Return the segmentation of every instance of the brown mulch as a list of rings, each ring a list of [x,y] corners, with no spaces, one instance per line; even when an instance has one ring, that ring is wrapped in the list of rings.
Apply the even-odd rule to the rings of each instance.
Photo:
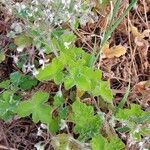
[[[38,141],[42,139],[40,139],[36,136],[37,130],[37,126],[30,121],[29,119],[25,120],[26,119],[20,120],[19,119],[10,123],[5,123],[1,121],[0,124],[0,131],[1,135],[0,142],[0,148],[5,145],[7,149],[11,148],[16,149],[32,149],[34,150],[34,144],[38,142]]]
[[[110,81],[111,87],[116,95],[114,99],[115,106],[122,98],[126,91],[129,81],[131,84],[131,91],[129,95],[129,101],[128,103],[132,102],[140,104],[143,108],[148,110],[150,107],[150,90],[146,87],[144,83],[150,79],[150,37],[145,39],[148,43],[147,47],[139,47],[135,45],[134,38],[128,31],[128,27],[129,19],[133,25],[137,27],[139,31],[143,31],[149,27],[150,23],[150,5],[149,1],[146,1],[146,10],[147,20],[146,20],[144,7],[143,6],[143,1],[139,0],[137,10],[132,10],[128,18],[123,21],[115,31],[112,36],[110,40],[110,45],[117,45],[121,44],[127,47],[127,52],[125,55],[118,58],[106,59],[108,58],[103,59],[100,64],[100,67],[103,72],[103,78]],[[44,143],[50,142],[50,136],[46,131],[43,137],[37,135],[39,125],[33,123],[30,118],[25,118],[23,119],[15,119],[11,122],[7,123],[0,120],[0,150],[33,150],[35,149],[34,145],[41,141]],[[96,40],[96,45],[100,44],[100,38],[99,36],[103,27],[105,23],[105,18],[101,16],[98,22],[92,24],[88,24],[85,26],[81,26],[78,30],[79,37],[76,43],[77,46],[81,47],[90,53]],[[12,42],[6,35],[9,31],[10,26],[14,19],[9,16],[4,8],[5,7],[0,7],[0,45],[7,51],[9,56],[9,50],[7,49],[7,45]],[[10,72],[16,69],[12,67],[12,60],[7,58],[4,63],[0,64],[0,82],[8,77]],[[39,88],[46,91],[55,91],[56,87],[51,83],[45,83],[39,86]],[[52,149],[48,143],[46,150]],[[97,47],[97,51],[99,47]],[[148,20],[148,26],[147,24]]]

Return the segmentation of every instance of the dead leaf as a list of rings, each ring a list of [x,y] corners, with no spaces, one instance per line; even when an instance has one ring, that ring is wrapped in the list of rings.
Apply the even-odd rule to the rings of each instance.
[[[93,99],[91,98],[85,98],[81,101],[84,103],[88,105],[93,105],[94,103]]]
[[[144,30],[143,33],[140,33],[136,27],[132,25],[129,27],[129,32],[130,30],[135,39],[134,40],[135,44],[140,47],[144,46],[146,42],[146,40],[144,40],[144,37],[148,37],[150,32],[150,30],[148,29]]]
[[[0,21],[0,33],[7,31],[6,30],[6,26],[4,22],[2,21]]]
[[[141,103],[139,104],[142,105],[142,106],[147,108],[148,107],[149,109],[150,103],[150,80],[146,81],[142,81],[136,84],[133,88],[132,93],[136,93],[135,94],[137,100],[139,95],[139,101],[137,101]]]
[[[33,39],[27,34],[25,33],[23,33],[21,34],[16,37],[15,36],[14,43],[19,47],[23,47],[21,48],[29,47],[32,43]]]
[[[137,38],[143,39],[144,37],[144,35],[138,31],[137,27],[136,27],[132,25],[131,26],[129,29],[130,32],[131,30],[131,32],[134,37],[139,37]]]
[[[109,14],[109,10],[111,10],[107,8],[111,6],[109,6],[110,4],[109,0],[104,0],[100,2],[99,0],[94,0],[94,5],[95,3],[94,10],[96,10],[97,13],[98,11],[101,15],[106,16]],[[115,0],[113,0],[113,1],[114,1]]]
[[[149,90],[148,85],[147,87],[148,82],[150,82],[150,81],[149,81],[142,81],[138,83],[133,87],[135,88],[133,88],[135,92],[141,93],[141,94],[146,91]]]
[[[138,37],[135,37],[134,41],[136,45],[140,47],[144,46],[145,40]]]
[[[76,92],[77,96],[77,97],[81,98],[83,96],[85,92],[77,88]]]
[[[126,48],[124,46],[120,45],[114,46],[110,48],[109,47],[109,43],[106,43],[102,49],[102,50],[104,57],[102,58],[110,58],[119,57],[125,54],[126,52]]]
[[[142,34],[143,34],[144,37],[149,37],[150,31],[150,29],[145,29],[147,30],[144,30]]]

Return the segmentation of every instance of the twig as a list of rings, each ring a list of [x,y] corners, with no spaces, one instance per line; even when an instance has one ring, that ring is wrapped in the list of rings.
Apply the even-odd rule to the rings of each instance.
[[[19,149],[9,148],[5,147],[7,146],[0,145],[0,149],[3,150],[17,150]]]

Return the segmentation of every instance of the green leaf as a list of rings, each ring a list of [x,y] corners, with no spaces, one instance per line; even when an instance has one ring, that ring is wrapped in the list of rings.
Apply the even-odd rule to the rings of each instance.
[[[32,118],[35,123],[39,122],[40,120],[42,123],[46,123],[49,126],[51,131],[55,131],[56,129],[56,122],[53,118],[52,120],[52,115],[51,113],[52,109],[50,105],[46,104],[47,100],[48,102],[49,94],[45,92],[40,91],[38,92],[37,92],[33,95],[31,99],[27,101],[22,101],[18,106],[16,110],[16,113],[21,117],[30,116],[28,115],[32,114]]]
[[[101,135],[99,135],[94,137],[93,137],[91,141],[92,150],[123,150],[125,147],[124,143],[117,137],[113,137],[109,140],[111,141],[109,141]]]
[[[72,117],[72,121],[75,123],[74,132],[79,134],[79,139],[83,140],[87,140],[95,135],[99,134],[99,132],[102,122],[101,118],[97,115],[94,115],[94,111],[92,106],[87,106],[86,104],[82,103],[78,100],[77,100],[73,103],[72,108],[73,112]]]
[[[58,28],[54,29],[53,30],[51,34],[52,34],[52,37],[57,37],[58,38],[62,35],[64,35],[62,34],[66,31],[65,30],[61,28],[57,29]]]
[[[61,38],[63,42],[63,45],[65,42],[69,43],[74,44],[76,37],[74,33],[66,30],[64,33],[65,34],[62,34]]]
[[[99,96],[100,95],[104,101],[109,102],[107,103],[112,103],[113,98],[113,94],[110,88],[109,89],[109,85],[107,81],[100,81],[96,86],[94,90],[91,91],[93,92],[91,92],[93,96]]]
[[[29,47],[32,43],[33,39],[28,35],[26,33],[22,33],[22,34],[17,36],[14,40],[14,43],[19,47],[26,48],[24,47]]]
[[[49,124],[49,131],[53,133],[59,132],[58,131],[59,127],[59,120],[53,118],[53,120],[52,118]]]
[[[121,141],[122,140],[117,137],[112,137],[110,141],[106,150],[123,150],[125,147],[124,143]]]
[[[64,107],[62,105],[59,109],[59,115],[60,119],[66,119],[68,115],[69,111],[68,107]]]
[[[115,129],[119,132],[124,133],[131,131],[130,130],[130,128],[126,126],[123,127]]]
[[[129,109],[119,109],[118,113],[116,114],[116,118],[118,118],[120,120],[129,120],[129,118],[133,118],[131,119],[135,118],[134,120],[131,121],[136,121],[135,119],[138,118],[140,118],[145,115],[149,115],[148,114],[150,115],[150,113],[146,112],[141,109],[140,105],[132,104],[131,105]]]
[[[25,75],[25,77],[23,74],[19,83],[20,88],[24,90],[28,90],[32,88],[33,86],[37,85],[37,81],[34,77],[33,80],[29,75]]]
[[[91,141],[92,150],[105,150],[107,146],[107,144],[108,144],[106,139],[101,135],[100,135],[93,137]]]
[[[117,107],[116,108],[116,112],[117,112],[119,108],[123,108],[125,104],[128,99],[128,98],[130,91],[130,86],[131,86],[129,81],[129,84],[124,96],[120,102],[119,103]]]
[[[54,82],[58,85],[62,83],[64,79],[64,73],[61,71],[57,73],[54,77]]]
[[[21,75],[22,76],[19,72],[13,72],[15,73],[11,73],[10,76],[10,81],[16,86],[18,86],[21,79]]]
[[[63,104],[64,100],[63,96],[61,91],[58,91],[54,97],[54,104],[53,102],[54,106],[58,106],[57,107]]]
[[[28,75],[22,75],[22,74],[18,72],[13,72],[15,73],[11,73],[10,78],[10,80],[13,84],[14,85],[21,88],[21,89],[25,90],[29,90],[30,89],[37,84],[37,81],[34,77],[32,80],[32,77]]]
[[[111,90],[107,81],[101,81],[100,84],[100,95],[106,102],[111,103],[112,103],[113,97],[113,95],[112,90]]]
[[[150,112],[144,111],[141,109],[140,105],[135,104],[131,104],[130,107],[131,108],[125,109],[119,109],[115,116],[117,120],[123,123],[124,125],[125,123],[124,128],[129,128],[127,129],[131,132],[130,133],[134,139],[140,141],[141,139],[141,135],[143,136],[147,135],[142,131],[143,128],[147,128],[147,130],[150,123]],[[119,132],[119,129],[118,130]],[[150,130],[149,131],[150,133]],[[147,132],[148,134],[148,131]]]
[[[18,99],[15,99],[14,94],[10,91],[7,91],[3,92],[0,96],[0,118],[5,120],[6,121],[11,119],[14,114],[14,110],[15,110],[19,102],[19,98],[17,96],[16,98]]]
[[[52,33],[53,38],[52,39],[52,44],[55,45],[58,51],[64,51],[65,49],[69,49],[70,47],[74,47],[74,45],[76,37],[74,33],[69,31],[70,30],[64,30],[63,32],[58,34],[59,33],[54,32],[56,33]]]
[[[93,68],[86,67],[82,67],[81,69],[81,73],[85,75],[89,80],[96,81],[100,81],[102,77],[102,72],[99,70],[98,69],[94,70],[93,69]]]
[[[64,81],[64,86],[66,90],[68,90],[74,86],[75,84],[75,82],[73,78],[69,76],[70,77],[66,77]]]
[[[39,72],[36,76],[36,78],[40,81],[46,80],[45,81],[54,79],[55,78],[56,82],[60,82],[62,79],[61,75],[63,74],[59,73],[64,69],[64,64],[59,60],[59,56],[58,58],[55,58],[53,59],[51,64],[48,64],[47,67],[46,65],[44,69],[40,68],[42,69],[39,69]],[[58,74],[60,74],[56,77],[54,77]]]
[[[2,81],[0,84],[0,88],[7,89],[9,89],[10,84],[10,80],[4,80],[6,81]]]
[[[0,63],[2,63],[5,59],[5,53],[0,51]]]
[[[84,75],[79,75],[77,78],[76,76],[76,80],[75,78],[77,86],[80,90],[89,91],[91,88],[91,82],[87,79],[86,78]]]
[[[71,150],[82,150],[83,146],[79,146],[81,145],[79,141],[75,140],[71,135],[72,134],[61,133],[63,134],[59,134],[53,137],[51,141],[51,143],[52,147],[56,150],[68,150],[66,149]]]
[[[53,68],[52,64],[49,64],[46,66],[45,67],[43,70],[42,68],[38,70],[39,72],[36,76],[36,78],[40,81],[47,80],[51,80],[54,73],[52,72],[55,71],[55,68]]]

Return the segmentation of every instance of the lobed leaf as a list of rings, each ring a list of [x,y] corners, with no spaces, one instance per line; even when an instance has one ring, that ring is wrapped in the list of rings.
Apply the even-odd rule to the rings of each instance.
[[[39,91],[40,92],[36,92],[32,97],[32,98],[26,101],[24,101],[20,102],[15,112],[21,117],[25,117],[31,115],[32,113],[32,118],[35,123],[38,123],[40,121],[43,123],[47,124],[49,128],[50,131],[53,132],[57,132],[58,130],[58,121],[57,119],[53,119],[52,116],[52,107],[50,105],[46,104],[47,100],[48,102],[49,94],[45,92]]]
[[[109,140],[111,141],[109,141],[101,135],[99,135],[94,137],[93,137],[91,141],[92,150],[123,150],[125,147],[124,143],[117,137],[113,137]]]
[[[102,124],[102,120],[98,115],[94,115],[94,111],[92,106],[87,106],[87,105],[83,103],[78,100],[77,100],[73,103],[72,108],[73,113],[72,116],[72,120],[75,124],[74,131],[75,133],[79,134],[79,139],[86,140],[87,140],[95,135],[97,135],[99,132],[100,128]]]

